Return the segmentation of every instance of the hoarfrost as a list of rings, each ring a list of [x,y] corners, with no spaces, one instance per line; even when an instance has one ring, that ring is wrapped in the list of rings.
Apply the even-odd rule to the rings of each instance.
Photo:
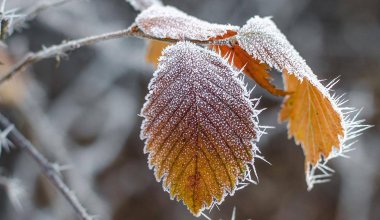
[[[229,25],[223,25],[210,23],[188,15],[174,7],[154,5],[143,12],[136,17],[136,23],[138,26],[144,33],[157,38],[167,38],[179,40],[208,40],[214,37],[222,36],[228,32],[226,31],[237,31],[240,27]]]

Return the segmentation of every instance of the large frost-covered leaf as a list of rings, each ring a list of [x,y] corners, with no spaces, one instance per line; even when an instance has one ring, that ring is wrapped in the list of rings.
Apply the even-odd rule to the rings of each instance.
[[[253,164],[257,149],[255,143],[260,135],[257,122],[258,111],[254,109],[243,84],[237,77],[238,73],[223,59],[213,52],[187,42],[181,42],[164,50],[157,70],[149,86],[150,92],[141,113],[144,118],[141,135],[146,141],[145,152],[149,154],[149,166],[154,169],[157,181],[163,180],[164,189],[169,191],[172,199],[182,200],[193,214],[197,216],[205,209],[210,207],[215,203],[221,203],[227,194],[233,194],[237,187],[250,179],[250,168],[254,168]]]
[[[280,121],[289,120],[288,131],[290,137],[294,136],[296,143],[302,145],[306,158],[305,162],[306,178],[310,190],[313,184],[324,180],[323,178],[328,177],[331,170],[326,166],[326,162],[330,159],[343,154],[348,150],[349,144],[346,142],[352,138],[352,134],[357,135],[355,128],[361,127],[360,123],[349,120],[342,112],[344,108],[340,108],[338,101],[331,96],[328,89],[322,85],[310,68],[299,54],[272,21],[270,18],[261,18],[257,16],[248,20],[247,24],[240,29],[236,37],[239,45],[255,58],[282,72],[284,80],[285,88],[291,93],[286,97],[279,116]],[[322,175],[316,175],[317,170],[321,171]]]
[[[163,39],[168,38],[178,40],[192,40],[205,41],[211,38],[224,35],[229,31],[237,31],[239,27],[228,25],[213,24],[199,19],[189,15],[171,6],[165,6],[153,5],[153,6],[145,10],[138,15],[135,21],[138,27],[146,34],[153,37]]]

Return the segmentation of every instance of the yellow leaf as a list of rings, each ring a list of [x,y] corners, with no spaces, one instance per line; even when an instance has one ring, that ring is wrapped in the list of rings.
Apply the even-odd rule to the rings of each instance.
[[[150,92],[141,114],[145,118],[142,128],[142,138],[146,139],[145,152],[149,154],[149,168],[154,168],[156,179],[163,182],[164,188],[169,191],[172,199],[182,200],[193,215],[199,216],[203,210],[209,208],[215,203],[220,204],[227,194],[233,194],[239,184],[250,180],[250,168],[253,164],[257,149],[254,143],[260,134],[257,123],[257,112],[253,107],[242,81],[237,78],[237,73],[228,63],[215,53],[187,42],[182,42],[166,48],[149,87]]]
[[[343,120],[338,112],[333,106],[332,100],[327,97],[314,85],[305,77],[302,82],[294,75],[284,72],[283,75],[286,90],[292,93],[285,98],[279,117],[280,122],[287,120],[289,121],[288,130],[289,137],[294,136],[297,144],[301,144],[306,158],[305,163],[306,171],[308,171],[310,165],[316,166],[322,157],[327,158],[333,150],[334,146],[338,151],[341,146],[340,140],[344,135],[344,129],[342,123]]]
[[[161,55],[163,50],[168,46],[171,44],[163,41],[153,40],[149,40],[148,43],[146,57],[146,61],[153,64],[156,68],[158,64],[158,60]]]

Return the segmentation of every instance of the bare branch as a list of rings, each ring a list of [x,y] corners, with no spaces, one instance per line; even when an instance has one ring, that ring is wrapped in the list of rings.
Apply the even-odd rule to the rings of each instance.
[[[3,41],[7,37],[13,33],[13,30],[20,30],[25,27],[27,22],[33,19],[40,13],[50,8],[56,7],[64,4],[74,0],[59,0],[49,1],[43,0],[33,5],[33,7],[22,10],[19,15],[15,13],[21,11],[17,9],[12,9],[5,11],[6,0],[3,0],[1,5],[0,12],[1,10],[0,16],[1,24],[0,33],[0,37]]]
[[[89,215],[87,211],[79,201],[73,192],[69,188],[62,179],[60,173],[60,168],[55,164],[50,163],[47,158],[43,155],[33,146],[31,142],[27,139],[15,128],[13,128],[8,135],[8,139],[16,146],[25,151],[37,162],[41,169],[43,173],[55,187],[59,190],[74,209],[77,213],[80,218],[84,220],[91,220],[94,218]],[[0,114],[0,129],[4,130],[10,127],[14,126],[6,117]]]
[[[163,5],[161,4],[163,3],[159,0],[125,0],[128,2],[133,6],[135,10],[142,11],[146,9],[155,4]]]
[[[7,72],[0,78],[0,84],[11,78],[16,73],[24,70],[28,66],[32,64],[36,63],[44,59],[53,58],[58,58],[63,55],[67,52],[75,50],[80,48],[84,46],[92,45],[99,42],[114,39],[126,37],[137,37],[141,38],[158,40],[168,42],[172,42],[174,43],[183,40],[164,38],[164,39],[151,36],[144,33],[135,25],[133,24],[130,28],[118,31],[103,34],[94,36],[86,37],[81,39],[64,42],[58,45],[54,45],[43,49],[37,52],[28,54],[22,59],[17,63]],[[234,43],[235,37],[225,39],[221,40],[207,40],[203,41],[199,40],[192,40],[187,40],[197,44],[214,45],[231,45],[233,41]]]
[[[23,12],[23,16],[15,20],[13,25],[15,29],[22,28],[22,27],[26,21],[27,22],[33,19],[40,13],[50,8],[59,6],[74,0],[56,0],[54,1],[41,1],[36,4],[32,7],[28,9],[25,10],[25,12]]]

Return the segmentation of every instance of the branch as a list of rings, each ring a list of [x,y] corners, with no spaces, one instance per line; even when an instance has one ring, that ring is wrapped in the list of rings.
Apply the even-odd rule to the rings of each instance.
[[[58,45],[54,45],[43,49],[37,52],[28,54],[15,65],[7,72],[0,78],[0,84],[11,78],[13,75],[20,71],[23,71],[26,67],[30,65],[38,62],[44,59],[53,58],[53,57],[58,58],[63,55],[67,52],[76,50],[84,46],[92,45],[99,42],[114,39],[126,37],[134,37],[157,40],[162,41],[174,43],[183,40],[176,39],[162,38],[158,38],[148,35],[143,32],[134,24],[127,29],[103,34],[94,36],[86,37],[81,39],[64,42]],[[199,40],[183,39],[197,44],[214,45],[231,45],[235,40],[234,36],[233,37],[221,40],[207,40],[203,41]]]
[[[28,9],[23,13],[23,16],[15,20],[13,25],[15,29],[18,29],[23,27],[24,23],[29,21],[33,19],[40,13],[50,8],[59,6],[71,1],[74,1],[72,0],[56,0],[54,1],[48,1],[50,2],[45,1],[41,1],[36,4],[35,5],[35,6]]]
[[[57,166],[49,162],[47,158],[43,155],[32,145],[30,141],[23,136],[15,127],[8,133],[8,138],[13,144],[21,149],[26,151],[38,164],[42,170],[43,173],[55,187],[59,190],[74,209],[79,216],[83,220],[92,220],[93,218],[88,214],[86,210],[75,195],[69,188],[62,179]],[[0,129],[3,130],[14,126],[6,117],[0,114]]]
[[[25,23],[33,19],[40,13],[50,8],[56,7],[64,4],[74,0],[55,0],[49,1],[44,0],[37,3],[32,7],[27,9],[24,9],[22,14],[15,13],[20,10],[16,9],[5,10],[6,0],[2,0],[0,8],[0,27],[1,25],[0,32],[0,39],[3,40],[13,33],[13,30],[21,30],[25,25]]]

